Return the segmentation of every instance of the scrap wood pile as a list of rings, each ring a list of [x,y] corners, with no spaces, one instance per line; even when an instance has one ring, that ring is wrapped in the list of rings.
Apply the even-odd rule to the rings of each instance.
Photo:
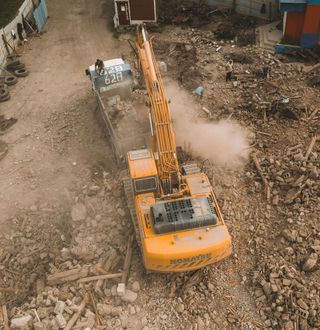
[[[121,222],[112,221],[112,226],[99,215],[92,218],[93,210],[101,210],[105,196],[110,200],[119,200],[119,190],[110,188],[115,182],[109,178],[105,181],[93,184],[83,189],[83,202],[78,201],[73,205],[70,214],[58,213],[49,205],[32,206],[25,216],[10,219],[13,227],[11,234],[1,234],[2,243],[7,243],[0,255],[0,300],[1,310],[6,311],[6,317],[0,317],[0,328],[11,329],[76,329],[93,328],[97,329],[116,328],[121,325],[119,315],[123,324],[129,321],[129,317],[139,311],[139,306],[134,306],[141,285],[130,276],[130,269],[133,250],[133,234],[128,236],[126,245],[121,244],[128,233],[127,225],[125,235],[120,234]],[[119,217],[127,224],[127,215],[117,202],[118,207],[115,214],[110,213],[114,209],[108,204],[104,206],[113,219]],[[31,226],[37,218],[37,226]]]

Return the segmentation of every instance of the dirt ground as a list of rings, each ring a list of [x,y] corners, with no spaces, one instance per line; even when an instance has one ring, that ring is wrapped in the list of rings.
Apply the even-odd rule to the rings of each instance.
[[[264,114],[264,97],[273,97],[276,86],[259,81],[255,75],[262,62],[276,58],[251,46],[239,48],[230,43],[216,43],[206,29],[166,26],[155,34],[155,50],[159,59],[167,63],[166,85],[173,105],[178,102],[175,91],[180,88],[179,96],[193,104],[192,116],[206,122],[233,119],[251,132],[250,150],[256,151],[264,174],[272,187],[271,200],[267,201],[261,177],[249,158],[243,167],[235,169],[214,165],[203,165],[212,180],[233,240],[234,255],[221,263],[191,274],[145,274],[138,249],[135,244],[129,282],[131,296],[125,301],[115,295],[115,282],[105,283],[102,292],[96,292],[96,306],[89,305],[78,330],[87,327],[92,311],[101,318],[93,328],[104,329],[319,329],[319,267],[311,263],[319,253],[319,153],[317,144],[310,153],[310,159],[294,170],[292,166],[300,151],[304,156],[312,137],[319,133],[317,112],[320,100],[319,90],[309,86],[305,77],[300,77],[296,86],[288,86],[288,80],[298,74],[301,66],[291,60],[277,59],[273,72],[275,79],[281,76],[281,87],[294,97],[302,93],[307,112],[303,112],[302,120],[292,121],[273,113]],[[48,329],[58,329],[53,310],[57,299],[72,302],[67,306],[80,305],[86,285],[72,286],[66,284],[39,289],[39,284],[47,274],[98,264],[115,249],[117,253],[112,270],[121,271],[131,225],[121,185],[121,175],[106,137],[95,113],[96,102],[84,70],[98,58],[109,59],[123,56],[131,61],[133,54],[125,39],[132,38],[128,33],[114,39],[111,24],[112,2],[100,0],[51,1],[47,2],[50,17],[43,37],[31,39],[22,49],[22,59],[31,73],[10,89],[11,100],[0,104],[0,114],[19,120],[0,137],[9,145],[8,153],[0,162],[0,288],[11,288],[10,292],[0,291],[0,305],[7,305],[10,319],[32,313],[35,308]],[[236,83],[225,84],[224,79],[224,65],[227,58],[239,58],[237,52],[245,55],[235,65],[240,77]],[[280,203],[287,198],[293,181],[284,186],[287,171],[296,180],[293,188],[310,195],[307,202],[296,192],[293,205]],[[205,97],[199,100],[191,94],[199,84],[205,87]],[[297,97],[295,103],[297,108],[305,109]],[[209,119],[203,107],[211,112]],[[291,284],[282,284],[287,279]]]

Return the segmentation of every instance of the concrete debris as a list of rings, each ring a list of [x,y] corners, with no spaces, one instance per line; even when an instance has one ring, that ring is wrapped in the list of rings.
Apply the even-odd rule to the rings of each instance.
[[[71,212],[71,216],[73,221],[78,221],[85,220],[87,214],[87,210],[84,204],[82,203],[78,203],[74,205],[73,206]]]
[[[25,315],[27,316],[23,316],[11,319],[11,329],[18,329],[25,330],[32,329],[33,322],[32,319],[33,318],[29,315]]]
[[[137,293],[132,291],[128,289],[126,289],[124,295],[122,296],[121,297],[122,300],[126,302],[133,303],[135,302],[138,296],[138,294]]]
[[[117,295],[120,297],[124,296],[126,291],[125,284],[123,283],[119,283],[117,287]]]
[[[318,260],[318,254],[316,253],[312,253],[307,259],[303,265],[303,269],[304,271],[309,272],[313,271],[317,264]]]
[[[141,291],[140,290],[140,283],[138,281],[134,281],[136,282],[133,282],[131,287],[132,289],[132,291],[137,292]]]
[[[164,33],[155,33],[154,48],[162,70],[194,99],[194,123],[202,119],[206,125],[224,119],[237,122],[250,129],[248,150],[252,151],[252,163],[248,162],[240,169],[229,169],[216,166],[209,160],[197,159],[212,181],[234,243],[234,251],[232,257],[219,265],[184,274],[151,274],[145,277],[121,185],[120,173],[116,165],[93,159],[89,168],[67,157],[69,166],[74,173],[83,174],[75,188],[63,188],[64,203],[33,201],[18,215],[9,219],[8,232],[0,230],[0,304],[7,304],[11,329],[117,329],[171,329],[179,327],[185,329],[283,329],[287,330],[320,329],[320,302],[319,265],[320,243],[319,211],[320,200],[319,170],[320,166],[319,131],[319,64],[302,67],[301,59],[276,55],[253,46],[255,23],[224,10],[185,6],[179,9],[168,1],[166,5],[175,7],[169,22],[178,25],[161,27]],[[93,129],[89,125],[93,117],[84,117],[76,105],[66,111],[51,114],[45,123],[51,149],[62,155],[70,153],[70,140],[78,138],[77,145],[81,145],[79,126],[85,122],[86,139]],[[12,161],[12,169],[2,175],[11,178],[8,187],[18,179],[13,175],[21,166],[23,173],[22,178],[30,180],[30,189],[35,192],[39,183],[35,162],[7,157],[3,162]],[[225,62],[233,59],[236,80],[225,83]],[[0,133],[14,124],[15,120],[6,121],[0,116]],[[3,142],[0,146],[0,159],[8,153],[8,144]],[[188,146],[183,146],[186,160],[195,160]],[[123,116],[128,109],[124,106],[117,108],[116,115]],[[196,96],[191,93],[199,86],[206,92]],[[145,89],[134,95],[145,102]],[[210,21],[208,26],[196,29],[204,21]],[[190,111],[182,99],[183,111]],[[264,66],[271,68],[265,77]],[[33,134],[32,138],[38,143],[38,136]],[[0,329],[3,323],[0,310]],[[94,144],[101,137],[95,135]],[[24,207],[18,203],[17,209]]]

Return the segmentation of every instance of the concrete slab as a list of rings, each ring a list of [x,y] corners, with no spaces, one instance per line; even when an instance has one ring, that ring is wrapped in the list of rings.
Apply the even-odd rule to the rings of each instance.
[[[280,21],[276,21],[269,24],[261,26],[256,29],[257,35],[257,45],[260,47],[265,49],[274,51],[274,45],[280,42],[283,36],[282,31],[278,30],[276,26],[278,25]]]

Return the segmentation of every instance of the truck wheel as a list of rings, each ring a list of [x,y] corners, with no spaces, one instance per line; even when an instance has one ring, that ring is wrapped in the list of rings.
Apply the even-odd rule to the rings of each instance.
[[[9,85],[13,85],[17,83],[18,81],[17,77],[13,76],[6,76],[4,80],[5,84]]]
[[[14,75],[17,77],[25,77],[29,74],[29,70],[28,72],[25,68],[17,70],[14,71]]]

